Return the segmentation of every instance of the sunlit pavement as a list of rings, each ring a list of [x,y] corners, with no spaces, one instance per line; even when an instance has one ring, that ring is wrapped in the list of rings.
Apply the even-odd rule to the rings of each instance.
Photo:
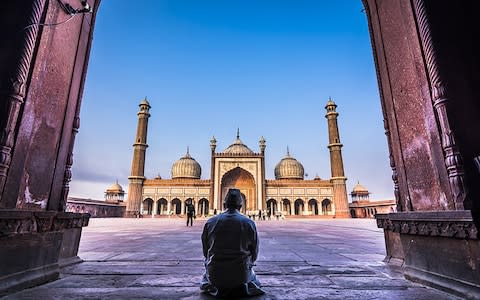
[[[260,254],[255,270],[267,294],[249,299],[450,299],[456,299],[454,296],[405,280],[395,267],[390,267],[382,262],[385,254],[382,230],[376,228],[375,221],[362,219],[341,220],[292,219],[288,220],[256,221],[260,239]],[[7,296],[9,299],[215,299],[200,292],[199,285],[203,266],[200,236],[205,220],[195,220],[194,227],[187,227],[183,218],[174,217],[162,219],[91,219],[89,227],[84,228],[79,253],[84,262],[63,268],[59,280]]]

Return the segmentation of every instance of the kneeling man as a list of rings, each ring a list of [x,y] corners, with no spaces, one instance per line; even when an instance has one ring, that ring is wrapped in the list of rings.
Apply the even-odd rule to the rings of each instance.
[[[255,223],[251,220],[239,213],[244,198],[238,189],[230,189],[225,197],[224,202],[225,212],[213,217],[208,220],[203,229],[202,238],[203,253],[205,258],[205,271],[200,288],[204,291],[214,296],[224,297],[227,296],[238,296],[259,295],[265,293],[260,289],[260,285],[252,268],[257,258],[258,252],[258,238]]]

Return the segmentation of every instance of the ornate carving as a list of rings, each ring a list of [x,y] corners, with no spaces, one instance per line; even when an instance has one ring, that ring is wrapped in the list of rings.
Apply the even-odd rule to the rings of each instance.
[[[50,211],[46,212],[18,211],[5,211],[0,211],[0,237],[7,236],[11,236],[16,234],[49,232],[50,231],[57,231],[72,228],[79,228],[88,226],[90,214],[86,213],[62,213]]]
[[[437,55],[431,33],[429,20],[425,7],[425,0],[414,0],[414,8],[418,23],[421,41],[422,43],[429,77],[431,86],[431,94],[440,129],[443,149],[445,157],[445,163],[448,173],[450,186],[452,191],[455,209],[460,210],[464,209],[464,201],[466,197],[466,188],[464,182],[464,171],[462,158],[455,140],[454,134],[451,130],[450,122],[447,113],[447,107],[451,101],[446,97],[447,93],[445,84],[442,80],[438,67]]]
[[[21,40],[19,43],[15,66],[10,71],[10,73],[0,88],[0,94],[5,95],[0,97],[0,102],[4,103],[5,115],[0,116],[3,121],[0,121],[0,158],[0,195],[3,190],[5,183],[7,174],[11,161],[11,154],[14,141],[14,131],[17,124],[20,108],[24,101],[25,93],[25,86],[38,33],[38,26],[28,26],[39,23],[44,6],[45,0],[33,0],[30,14],[23,25],[26,25],[19,35]]]
[[[79,108],[79,104],[77,104],[77,108],[76,110],[72,128],[72,132],[67,159],[64,172],[64,177],[62,185],[62,191],[60,200],[58,208],[59,211],[65,211],[69,190],[69,184],[71,180],[72,174],[71,170],[73,163],[73,151],[75,139],[80,127]]]
[[[388,214],[378,214],[376,219],[378,228],[382,228],[387,231],[391,231],[402,234],[429,236],[435,237],[435,236],[456,238],[463,239],[477,239],[477,230],[473,222],[468,220],[453,220],[449,219],[443,220],[420,220],[422,219],[414,220],[390,220]]]
[[[392,149],[390,139],[390,133],[386,120],[384,120],[385,128],[385,133],[387,136],[389,152],[390,153],[389,158],[390,166],[392,170],[392,177],[391,177],[394,184],[394,194],[397,205],[397,210],[400,211],[407,211],[406,207],[407,207],[403,201],[401,201],[399,190],[398,175],[394,159],[392,153]]]

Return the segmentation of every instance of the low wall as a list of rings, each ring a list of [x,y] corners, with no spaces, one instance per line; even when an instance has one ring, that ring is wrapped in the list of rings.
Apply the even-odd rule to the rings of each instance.
[[[110,203],[103,201],[88,199],[74,199],[70,198],[67,200],[66,209],[67,212],[82,213],[89,213],[92,218],[101,217],[123,217],[125,213],[125,205],[122,203]]]

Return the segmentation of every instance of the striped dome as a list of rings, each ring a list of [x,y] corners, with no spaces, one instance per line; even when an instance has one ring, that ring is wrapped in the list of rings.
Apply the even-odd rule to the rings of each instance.
[[[187,178],[200,179],[201,175],[201,167],[199,163],[195,159],[190,156],[188,149],[186,155],[181,158],[174,163],[171,170],[172,179],[181,178]]]

